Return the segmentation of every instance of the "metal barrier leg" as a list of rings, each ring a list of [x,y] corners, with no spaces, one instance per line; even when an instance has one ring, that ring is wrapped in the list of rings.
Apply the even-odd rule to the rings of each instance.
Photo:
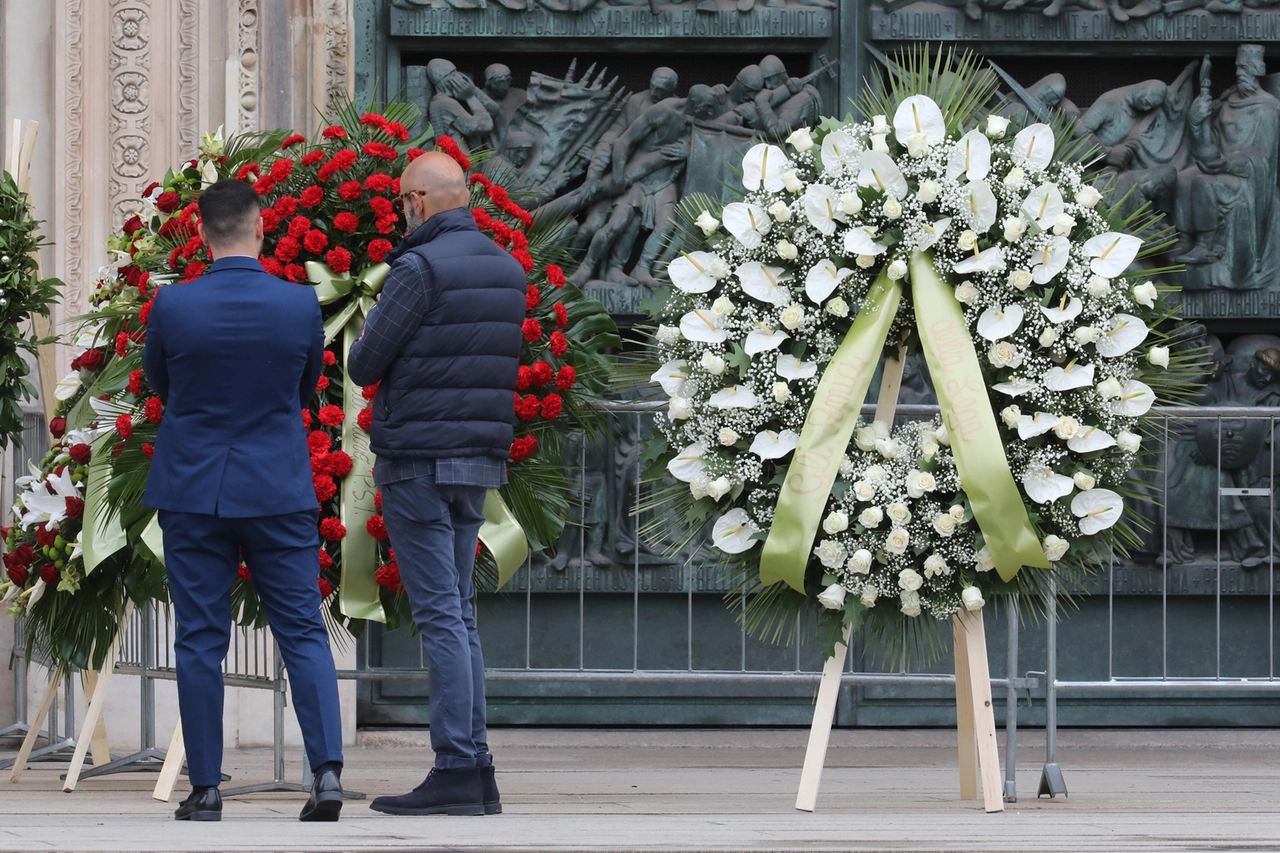
[[[1056,578],[1051,575],[1049,582],[1047,633],[1046,696],[1046,762],[1043,768],[1037,797],[1049,796],[1053,798],[1060,794],[1067,796],[1067,790],[1064,779],[1056,758],[1056,743],[1057,711],[1056,707],[1057,665],[1057,649],[1056,642],[1058,609]]]
[[[1006,678],[1010,681],[1006,691],[1006,767],[1004,789],[1005,802],[1017,803],[1016,769],[1017,765],[1017,747],[1018,701],[1015,679],[1018,672],[1019,617],[1018,598],[1015,594],[1009,598],[1008,621]]]
[[[14,675],[15,712],[16,722],[0,730],[0,738],[24,738],[30,728],[28,718],[27,691],[27,668],[21,652],[23,640],[21,622],[14,620],[14,642],[10,657],[9,666]],[[51,738],[48,732],[41,730],[36,737]]]

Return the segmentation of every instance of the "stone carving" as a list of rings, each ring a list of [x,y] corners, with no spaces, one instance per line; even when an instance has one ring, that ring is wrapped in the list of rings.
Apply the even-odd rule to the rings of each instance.
[[[151,46],[150,0],[112,0],[110,23],[111,31],[109,65],[112,70],[111,93],[111,132],[109,192],[113,222],[123,222],[134,206],[134,200],[142,188],[139,180],[148,174],[150,166],[151,100],[150,94]]]
[[[322,12],[324,27],[325,70],[324,79],[325,103],[330,104],[336,99],[348,97],[352,67],[353,53],[351,49],[351,9],[350,0],[325,0]]]
[[[432,59],[426,67],[426,77],[430,90],[427,112],[434,133],[453,137],[466,148],[471,149],[486,146],[494,129],[494,121],[486,106],[487,97],[482,101],[480,92],[469,78],[458,71],[454,63],[443,59]]]
[[[237,91],[235,102],[237,111],[235,127],[226,129],[228,133],[250,133],[258,130],[258,56],[259,0],[238,0],[237,7],[235,50],[234,56],[240,57],[236,73]]]
[[[62,95],[62,108],[56,124],[55,144],[61,147],[61,169],[64,180],[59,182],[57,213],[59,220],[58,241],[63,246],[61,275],[68,289],[63,305],[80,307],[86,305],[85,247],[83,238],[85,163],[83,118],[84,22],[84,0],[68,0],[56,6],[58,33],[66,49],[58,69]]]
[[[1106,11],[1117,24],[1144,19],[1154,15],[1172,15],[1184,12],[1203,10],[1211,13],[1238,14],[1248,9],[1256,9],[1280,5],[1280,0],[1175,0],[955,0],[955,2],[932,4],[939,6],[962,6],[966,17],[974,21],[981,21],[985,13],[996,11],[1007,12],[1037,12],[1045,17],[1056,18],[1066,10],[1076,8],[1087,11]],[[915,0],[880,0],[880,6],[888,12],[911,3]]]
[[[836,0],[493,0],[497,4],[509,10],[520,12],[541,8],[554,12],[569,14],[582,14],[599,6],[610,7],[633,7],[646,8],[655,15],[667,8],[692,6],[697,12],[711,14],[732,10],[745,14],[757,9],[810,8],[837,9]],[[486,8],[486,0],[392,0],[392,6],[407,9],[429,8],[434,9],[447,8],[469,10]]]
[[[178,53],[177,74],[178,134],[179,150],[182,156],[195,151],[202,131],[199,107],[199,50],[200,0],[180,0],[178,10]]]

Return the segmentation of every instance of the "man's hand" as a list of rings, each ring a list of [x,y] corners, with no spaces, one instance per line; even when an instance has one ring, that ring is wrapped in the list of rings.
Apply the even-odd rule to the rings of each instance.
[[[679,162],[687,159],[688,153],[684,145],[677,143],[664,146],[659,150],[663,159],[669,162]]]

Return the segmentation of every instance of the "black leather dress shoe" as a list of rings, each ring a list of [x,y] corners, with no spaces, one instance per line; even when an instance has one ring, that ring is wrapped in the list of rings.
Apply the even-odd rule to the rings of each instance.
[[[193,791],[179,806],[175,812],[175,820],[204,821],[221,821],[222,803],[219,789],[215,787],[205,789],[199,792]]]
[[[339,775],[336,771],[327,770],[315,775],[310,797],[300,814],[299,821],[338,821],[343,802],[343,791]]]

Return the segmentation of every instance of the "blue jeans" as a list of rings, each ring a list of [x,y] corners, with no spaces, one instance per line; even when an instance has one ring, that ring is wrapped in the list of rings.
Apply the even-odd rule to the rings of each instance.
[[[384,484],[381,488],[384,519],[413,615],[429,658],[430,734],[436,767],[443,770],[491,765],[487,737],[483,657],[472,606],[474,561],[486,492],[485,487],[435,484],[430,476]]]

